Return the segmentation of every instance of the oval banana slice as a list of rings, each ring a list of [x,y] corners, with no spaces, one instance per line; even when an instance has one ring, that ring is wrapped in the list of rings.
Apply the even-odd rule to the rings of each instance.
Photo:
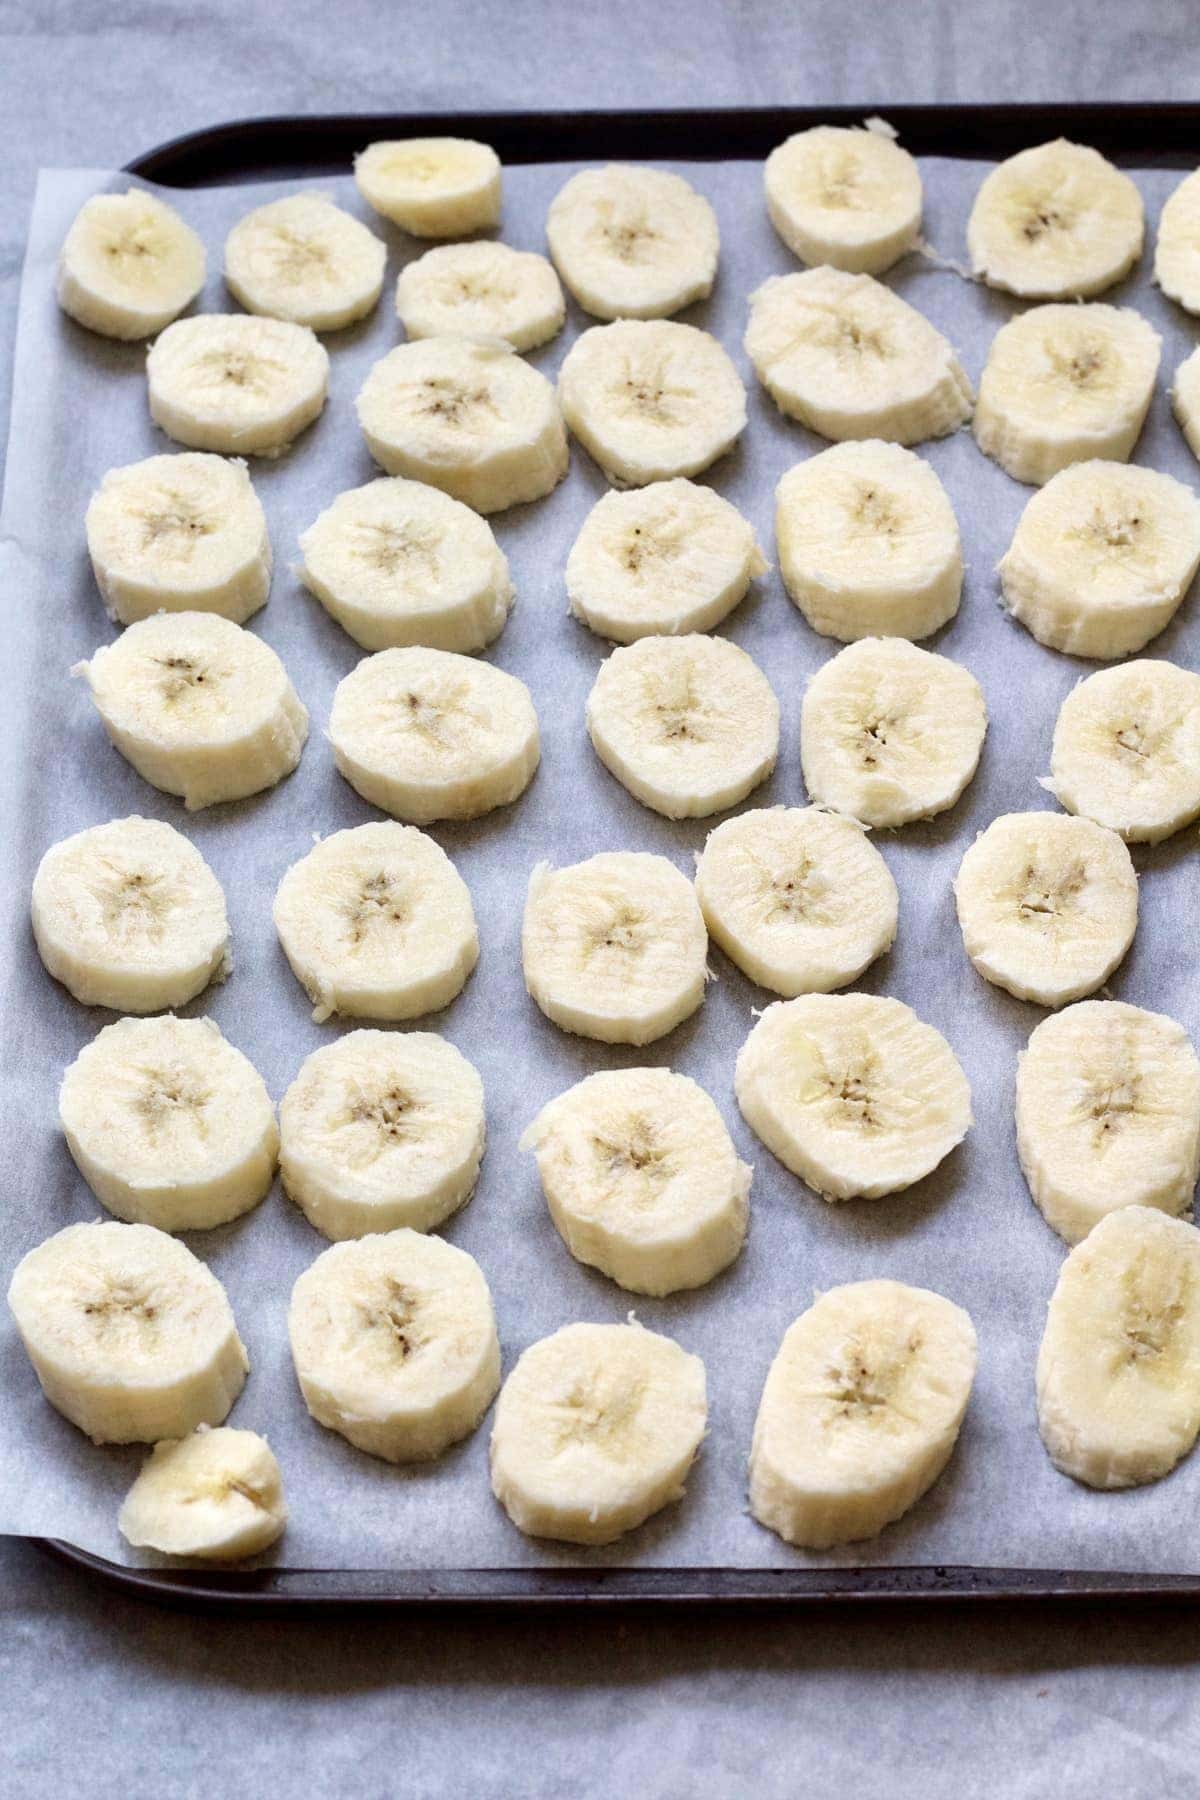
[[[375,306],[382,290],[387,248],[366,226],[321,194],[305,192],[265,204],[244,215],[231,230],[225,241],[225,283],[236,300],[250,312],[292,322],[319,331],[338,330],[366,316]]]
[[[486,144],[456,136],[374,142],[354,159],[354,178],[361,196],[379,213],[415,236],[426,238],[460,237],[498,224],[501,204],[501,164],[495,152]]]
[[[264,1082],[247,1058],[225,1039],[213,1019],[124,1018],[100,1031],[66,1071],[58,1096],[59,1118],[71,1155],[97,1199],[119,1219],[173,1232],[212,1228],[238,1217],[260,1203],[272,1184],[279,1144],[273,1106]]]
[[[396,312],[410,340],[446,335],[495,337],[503,340],[522,354],[549,341],[561,330],[565,317],[565,301],[555,269],[544,257],[489,240],[435,247],[404,267],[398,278],[395,297]]]
[[[201,1428],[182,1440],[167,1440],[156,1445],[126,1497],[118,1517],[118,1528],[131,1545],[173,1555],[219,1561],[239,1560],[267,1549],[282,1535],[288,1519],[280,1468],[264,1437],[245,1429]]]
[[[614,164],[581,171],[569,179],[550,205],[546,230],[551,257],[571,296],[589,313],[604,320],[665,318],[711,293],[720,249],[716,216],[709,202],[681,177],[655,168]]]
[[[707,934],[692,885],[665,857],[639,852],[604,853],[558,870],[543,862],[532,871],[523,919],[522,956],[526,988],[544,1014],[563,1030],[607,1042],[643,1045],[664,1035],[699,1008],[705,994]]]
[[[434,1033],[355,1030],[308,1056],[280,1105],[280,1170],[283,1187],[316,1229],[335,1242],[399,1228],[432,1231],[468,1201],[475,1187],[485,1144],[484,1093],[478,1072],[454,1046]]]
[[[973,1385],[977,1359],[976,1334],[967,1312],[934,1292],[888,1280],[869,1280],[828,1289],[788,1328],[767,1377],[756,1419],[750,1461],[750,1510],[756,1519],[789,1543],[814,1550],[872,1538],[909,1511],[941,1475],[954,1449]]]
[[[1093,674],[1078,684],[1063,702],[1054,731],[1050,776],[1041,782],[1067,810],[1115,830],[1128,842],[1159,842],[1200,817],[1200,675],[1161,660],[1141,659]]]
[[[62,310],[86,328],[108,337],[130,341],[152,336],[172,322],[194,300],[206,281],[206,257],[203,242],[172,207],[147,192],[131,189],[123,195],[96,195],[84,203],[66,236],[56,268],[56,294]]]
[[[1200,349],[1196,349],[1177,369],[1170,392],[1173,411],[1193,455],[1200,459]]]
[[[472,1256],[440,1239],[405,1229],[332,1245],[296,1280],[288,1313],[288,1329],[297,1378],[311,1417],[361,1450],[392,1463],[433,1459],[476,1428],[500,1386],[500,1354],[490,1292],[482,1271]]]
[[[123,1013],[146,1014],[185,1004],[212,981],[224,981],[230,969],[229,932],[224,895],[218,881],[196,848],[169,824],[135,816],[87,829],[55,844],[43,855],[34,879],[31,900],[32,925],[39,953],[49,973],[83,1004],[108,1007]]]
[[[446,1007],[458,993],[478,960],[478,939],[470,893],[440,846],[417,829],[388,821],[333,832],[286,872],[277,892],[272,915],[290,967],[314,1003],[313,1020],[320,1023],[334,1014],[388,1020],[410,1019]]]
[[[1144,235],[1143,205],[1136,184],[1092,148],[1059,139],[1023,151],[1001,162],[983,181],[975,200],[967,226],[967,246],[974,274],[989,284],[1028,299],[1087,299],[1105,290],[1125,276],[1141,255]]]
[[[491,1488],[514,1524],[528,1535],[590,1545],[610,1543],[680,1497],[706,1427],[707,1402],[704,1364],[671,1339],[633,1324],[571,1324],[527,1348],[501,1388],[490,1445]]]
[[[805,263],[872,275],[881,274],[919,242],[923,200],[921,179],[915,159],[883,131],[819,126],[792,135],[772,151],[763,167],[767,208],[775,230],[788,248]]]
[[[96,1443],[152,1442],[182,1437],[200,1425],[222,1423],[244,1385],[249,1362],[222,1284],[181,1242],[145,1224],[94,1222],[66,1227],[28,1253],[16,1267],[7,1298],[22,1341],[48,1402]]]
[[[645,805],[669,818],[700,817],[731,807],[771,774],[779,751],[779,705],[764,675],[746,652],[724,639],[695,634],[681,637],[644,637],[631,645],[614,650],[602,664],[587,700],[587,729],[599,759],[633,795]]]
[[[176,322],[154,342],[147,359],[150,416],[172,439],[188,447],[232,455],[276,457],[289,448],[295,438],[321,414],[328,392],[329,358],[324,348],[309,327],[275,319],[233,314],[207,314]]]
[[[1200,313],[1200,171],[1194,171],[1180,182],[1166,201],[1159,220],[1154,267],[1154,280],[1164,293],[1190,313]]]
[[[535,1151],[541,1185],[553,1221],[572,1256],[633,1292],[659,1296],[704,1285],[730,1264],[740,1252],[748,1225],[751,1167],[740,1162],[717,1107],[693,1080],[665,1069],[637,1068],[594,1073],[548,1103],[522,1135],[519,1148]]]

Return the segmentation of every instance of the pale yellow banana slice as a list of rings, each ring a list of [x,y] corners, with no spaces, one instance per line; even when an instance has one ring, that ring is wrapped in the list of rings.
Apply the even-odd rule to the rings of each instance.
[[[1050,776],[1041,782],[1068,811],[1085,816],[1118,832],[1127,842],[1159,842],[1200,817],[1200,675],[1160,660],[1141,659],[1093,674],[1078,684],[1063,702],[1054,731]]]
[[[577,172],[557,194],[549,209],[546,231],[551,257],[572,297],[591,315],[605,320],[665,318],[711,293],[720,250],[717,220],[710,203],[680,176],[646,166],[613,165]]]
[[[1179,183],[1167,200],[1159,221],[1154,266],[1154,279],[1163,292],[1191,313],[1200,313],[1200,171],[1194,171]]]
[[[565,300],[554,268],[544,257],[489,240],[436,247],[407,265],[398,278],[395,297],[396,312],[410,340],[446,335],[485,336],[502,339],[518,352],[527,352],[551,340],[561,330],[565,316]]]
[[[274,1544],[286,1529],[287,1511],[279,1466],[265,1439],[254,1432],[226,1427],[202,1427],[182,1440],[166,1440],[156,1445],[126,1497],[118,1517],[119,1530],[131,1545],[167,1554],[214,1561],[234,1561],[257,1554]]]
[[[233,455],[279,456],[322,413],[328,391],[329,361],[327,353],[310,328],[281,320],[234,314],[204,314],[170,325],[154,343],[146,360],[151,418],[174,440],[191,448]]]
[[[176,319],[204,287],[206,260],[203,242],[172,207],[147,192],[131,189],[124,195],[95,195],[82,206],[65,239],[57,264],[56,291],[60,307],[82,326],[107,337],[131,341],[152,336]]]
[[[886,133],[871,129],[819,126],[792,135],[769,154],[764,169],[766,201],[771,221],[784,244],[805,263],[876,276],[890,267],[919,241],[923,199],[921,178],[915,160]]]
[[[413,235],[424,238],[454,238],[497,225],[501,204],[501,164],[495,152],[486,144],[456,136],[374,142],[355,157],[354,178],[362,197],[378,212]]]
[[[1143,205],[1136,184],[1093,149],[1060,139],[1019,152],[994,168],[981,185],[968,222],[967,241],[973,272],[989,284],[1028,299],[1087,299],[1105,290],[1125,276],[1141,255],[1144,235]]]
[[[1196,349],[1177,369],[1170,392],[1173,411],[1193,455],[1200,459],[1200,349]]]
[[[320,193],[304,193],[268,203],[241,217],[225,241],[225,283],[236,300],[250,312],[292,322],[319,331],[335,331],[365,317],[374,308],[382,291],[387,246],[358,220]]]

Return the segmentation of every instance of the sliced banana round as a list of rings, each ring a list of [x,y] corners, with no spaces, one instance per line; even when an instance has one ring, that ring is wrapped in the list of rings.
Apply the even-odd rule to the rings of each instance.
[[[935,815],[954,805],[976,773],[987,728],[987,708],[979,684],[969,671],[949,659],[921,649],[901,638],[868,638],[845,648],[811,678],[802,702],[800,742],[803,777],[812,801],[872,826],[890,828]]]
[[[181,1019],[169,1014],[158,1018],[124,1018],[100,1031],[66,1071],[58,1096],[59,1120],[72,1156],[96,1198],[117,1218],[171,1232],[211,1228],[239,1217],[262,1201],[273,1180],[279,1142],[273,1106],[264,1082],[247,1058],[226,1040],[212,1019]]]
[[[592,1074],[547,1104],[520,1138],[520,1149],[535,1151],[541,1184],[552,1219],[569,1251],[578,1261],[598,1269],[629,1291],[659,1296],[704,1285],[737,1258],[748,1226],[751,1168],[740,1161],[716,1105],[692,1079],[662,1068],[635,1068]]]
[[[1193,455],[1200,459],[1200,347],[1177,368],[1170,392],[1173,411]]]
[[[266,1440],[255,1432],[227,1427],[201,1428],[182,1440],[166,1440],[156,1445],[127,1495],[118,1517],[119,1530],[131,1545],[173,1555],[217,1561],[234,1561],[257,1554],[276,1542],[286,1528],[287,1510],[279,1465]]]
[[[805,263],[878,276],[919,242],[923,200],[921,177],[915,159],[887,134],[872,129],[819,126],[797,133],[778,145],[765,161],[764,174],[767,208],[773,226],[786,246]]]
[[[1029,299],[1087,299],[1105,290],[1125,276],[1141,255],[1144,235],[1144,208],[1135,183],[1092,148],[1059,139],[1023,151],[1001,162],[983,181],[975,200],[967,226],[967,246],[974,274],[990,285]]]
[[[131,189],[123,195],[97,195],[86,201],[75,219],[62,246],[56,270],[56,293],[61,308],[84,327],[108,337],[131,341],[152,336],[176,319],[204,287],[206,260],[203,242],[172,207],[147,192]]]
[[[478,960],[478,939],[469,890],[437,843],[416,829],[388,821],[338,831],[321,840],[283,876],[275,899],[272,917],[292,971],[314,1003],[313,1020],[319,1023],[334,1015],[401,1021],[445,1008],[458,993]]]
[[[503,340],[518,352],[527,352],[551,340],[561,330],[565,317],[565,301],[557,275],[545,257],[488,240],[435,247],[404,267],[398,279],[395,297],[396,312],[410,340],[447,335],[495,337]]]
[[[279,456],[322,413],[328,391],[329,361],[326,350],[308,327],[276,319],[234,314],[207,314],[179,321],[163,332],[149,351],[147,366],[150,414],[167,435],[188,447],[231,455]]]
[[[759,379],[782,412],[812,430],[834,440],[879,438],[906,445],[952,433],[970,418],[973,398],[970,384],[949,341],[913,307],[869,275],[819,268],[769,279],[752,294],[745,347]]]
[[[1050,776],[1041,782],[1068,811],[1088,817],[1115,831],[1128,842],[1159,842],[1200,817],[1200,675],[1161,660],[1141,659],[1095,673],[1078,684],[1063,702],[1054,731]]]
[[[337,330],[365,317],[375,306],[382,290],[387,246],[362,223],[320,193],[303,193],[267,203],[240,218],[225,240],[225,283],[234,297],[249,312],[289,321],[319,331]]]
[[[283,1187],[316,1229],[335,1242],[399,1228],[432,1231],[467,1202],[475,1188],[485,1143],[484,1089],[476,1069],[453,1045],[434,1033],[355,1030],[308,1056],[280,1105],[280,1169]]]
[[[413,235],[424,238],[454,238],[497,225],[501,204],[501,164],[495,152],[486,144],[455,136],[373,142],[354,158],[354,178],[360,194],[375,210]]]
[[[222,1284],[180,1241],[145,1224],[94,1222],[66,1227],[28,1253],[15,1268],[7,1298],[22,1341],[48,1402],[97,1443],[151,1442],[184,1436],[201,1424],[220,1425],[241,1391],[250,1365]]]
[[[413,1230],[402,1229],[332,1245],[301,1275],[294,1286],[287,1320],[298,1383],[311,1417],[364,1452],[394,1463],[432,1459],[476,1428],[500,1385],[500,1353],[490,1292],[481,1268],[467,1252]]]
[[[998,571],[1005,605],[1041,644],[1079,656],[1105,660],[1135,652],[1166,627],[1180,605],[1200,562],[1200,499],[1174,477],[1134,465],[1096,461],[1075,464],[1056,475],[1028,501]]]
[[[197,849],[170,825],[136,815],[83,830],[53,845],[41,859],[32,887],[31,910],[35,940],[45,968],[82,1004],[108,1007],[123,1013],[148,1014],[185,1004],[212,981],[223,981],[230,970],[228,918],[222,888]]]
[[[982,976],[1020,998],[1053,1008],[1083,997],[1101,987],[1128,952],[1137,925],[1138,883],[1129,852],[1117,834],[1087,819],[1046,812],[1002,814],[977,837],[962,859],[954,884],[956,907],[967,955]]]
[[[1032,1034],[1018,1061],[1016,1088],[1016,1131],[1021,1164],[1033,1198],[1049,1224],[1071,1245],[1080,1242],[1098,1221],[1120,1207],[1137,1205],[1177,1215],[1191,1208],[1200,1169],[1200,1065],[1185,1028],[1169,1017],[1116,1001],[1083,1001],[1043,1021]]]
[[[1180,182],[1166,201],[1159,221],[1154,266],[1154,280],[1164,293],[1191,313],[1200,313],[1200,171],[1194,171]]]
[[[526,988],[544,1014],[565,1031],[607,1042],[643,1045],[665,1035],[701,1005],[706,981],[707,932],[692,885],[666,857],[640,852],[609,852],[558,870],[543,862],[532,871],[523,919],[522,956]]]
[[[814,630],[844,642],[880,635],[923,639],[944,625],[959,609],[964,567],[959,528],[949,499],[935,471],[911,451],[889,441],[871,440],[838,444],[791,468],[776,488],[776,537],[781,570],[789,595]]]
[[[492,1490],[516,1526],[528,1535],[590,1545],[608,1544],[683,1495],[686,1479],[706,1428],[707,1402],[704,1364],[673,1341],[636,1324],[571,1324],[525,1349],[501,1389],[490,1445]]]
[[[979,386],[972,431],[980,448],[1018,481],[1040,486],[1068,465],[1093,458],[1124,463],[1133,451],[1148,411],[1159,366],[1161,339],[1149,323],[1132,308],[1073,303],[1036,306],[1008,321],[993,340]]]
[[[890,1280],[867,1280],[826,1290],[787,1330],[766,1379],[754,1429],[750,1462],[750,1510],[755,1518],[790,1544],[817,1550],[871,1538],[907,1513],[938,1479],[953,1452],[971,1392],[977,1363],[977,1337],[967,1312],[936,1293]]]
[[[571,347],[559,373],[558,393],[564,418],[572,433],[616,486],[636,486],[702,472],[730,450],[746,426],[745,390],[733,362],[715,338],[692,326],[665,320],[626,320],[586,330]]]
[[[647,637],[613,651],[601,666],[586,705],[587,730],[597,754],[610,771],[642,803],[669,818],[703,817],[736,804],[771,774],[778,754],[780,719],[778,702],[764,675],[746,653],[725,639],[693,634],[680,637]]]
[[[574,299],[591,315],[605,320],[665,318],[711,293],[720,252],[717,218],[709,202],[682,177],[650,167],[614,164],[582,171],[570,178],[551,204],[547,218],[547,240],[553,262]]]

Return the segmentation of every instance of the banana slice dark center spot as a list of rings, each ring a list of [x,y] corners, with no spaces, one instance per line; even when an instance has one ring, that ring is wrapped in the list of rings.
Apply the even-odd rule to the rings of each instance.
[[[141,514],[141,541],[143,549],[149,549],[167,540],[173,554],[186,557],[191,553],[199,539],[209,536],[217,529],[217,521],[195,510],[184,499],[180,498],[148,509]]]
[[[1017,911],[1022,922],[1038,928],[1049,929],[1062,922],[1076,911],[1075,903],[1087,884],[1087,874],[1082,864],[1075,864],[1060,875],[1049,875],[1031,863],[1025,870],[1019,889]]]
[[[97,1336],[110,1340],[117,1338],[127,1342],[145,1340],[156,1326],[160,1309],[147,1294],[122,1283],[115,1283],[94,1298],[83,1303],[82,1310]]]
[[[360,1098],[351,1109],[351,1117],[357,1121],[374,1123],[383,1137],[394,1143],[409,1139],[418,1134],[418,1121],[421,1110],[412,1096],[398,1084],[394,1084],[371,1098]]]
[[[563,1398],[548,1404],[554,1427],[554,1453],[559,1453],[574,1445],[585,1443],[618,1456],[633,1452],[628,1429],[640,1406],[641,1386],[633,1380],[615,1389],[611,1378],[598,1377],[578,1379]]]
[[[202,1126],[204,1110],[211,1098],[211,1090],[182,1070],[149,1073],[133,1103],[134,1110],[152,1139],[186,1121],[198,1127]]]
[[[478,427],[484,418],[498,418],[500,414],[489,389],[484,385],[470,386],[456,378],[429,376],[418,384],[413,403],[417,413],[454,429],[472,430]]]
[[[408,922],[410,911],[406,897],[390,876],[382,871],[366,879],[355,897],[346,908],[349,938],[352,947],[358,948],[380,926],[403,926]]]
[[[332,273],[332,261],[328,245],[314,238],[287,228],[276,227],[270,242],[270,253],[276,275],[285,282],[295,284],[319,278],[329,279]]]
[[[195,373],[212,386],[240,389],[259,397],[270,396],[274,377],[286,374],[285,366],[276,359],[246,351],[230,349],[214,349],[203,354],[196,362]]]
[[[1047,198],[1026,215],[1020,227],[1022,235],[1028,242],[1033,243],[1052,233],[1071,229],[1074,221],[1066,209]]]
[[[608,918],[594,926],[584,941],[583,949],[584,961],[598,955],[606,960],[619,960],[640,954],[645,945],[645,920],[640,911],[630,905],[623,905],[614,910]]]
[[[393,1276],[385,1276],[381,1282],[377,1294],[361,1306],[364,1323],[371,1331],[382,1334],[397,1352],[402,1362],[421,1348],[421,1339],[417,1324],[418,1305],[416,1297],[411,1290]]]

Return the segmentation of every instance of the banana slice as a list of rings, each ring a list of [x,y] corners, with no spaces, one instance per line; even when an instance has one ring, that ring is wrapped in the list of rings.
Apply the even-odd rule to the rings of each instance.
[[[118,1517],[119,1530],[131,1545],[173,1555],[229,1562],[260,1553],[278,1540],[288,1519],[279,1466],[265,1439],[250,1430],[201,1428],[183,1440],[167,1440],[156,1445],[127,1495]]]
[[[575,865],[554,870],[544,861],[531,874],[522,930],[522,957],[526,988],[544,1014],[563,1030],[605,1042],[643,1045],[665,1035],[697,1009],[703,1000],[706,976],[707,932],[691,883],[664,857],[639,852],[602,853]]]
[[[898,913],[898,893],[888,867],[856,821],[818,810],[779,807],[747,812],[718,826],[709,836],[697,863],[696,891],[710,936],[750,979],[787,998],[839,988],[853,981],[895,941]]]
[[[701,817],[733,806],[773,771],[779,747],[779,706],[769,683],[749,656],[727,640],[695,634],[679,637],[644,637],[631,645],[614,650],[602,664],[588,698],[586,714],[588,732],[599,759],[638,800],[668,818]]]
[[[360,194],[375,210],[413,235],[424,238],[451,238],[497,225],[501,206],[501,163],[488,145],[456,136],[375,142],[354,159],[354,178]]]
[[[606,1545],[684,1495],[686,1479],[705,1431],[708,1412],[704,1364],[672,1340],[638,1325],[570,1324],[526,1349],[501,1389],[490,1445],[492,1490],[516,1526],[529,1535],[588,1545]]]
[[[81,1004],[107,1007],[124,1013],[147,1014],[186,1004],[212,981],[223,981],[230,971],[229,932],[224,896],[218,881],[195,847],[170,825],[136,816],[87,829],[56,843],[43,855],[34,879],[31,900],[32,925],[39,953],[47,969]]]
[[[1200,348],[1185,359],[1176,372],[1170,392],[1173,411],[1193,455],[1200,459]]]
[[[500,1354],[490,1293],[481,1268],[469,1254],[439,1239],[405,1229],[332,1245],[299,1277],[293,1290],[287,1324],[297,1376],[310,1416],[361,1450],[392,1463],[433,1459],[476,1428],[500,1386]]]
[[[1200,1231],[1153,1209],[1129,1205],[1105,1217],[1065,1259],[1050,1303],[1037,1363],[1037,1402],[1040,1434],[1051,1459],[1059,1471],[1093,1488],[1120,1489],[1160,1479],[1193,1448],[1200,1425]]]
[[[483,240],[434,248],[407,265],[398,278],[395,297],[396,311],[409,340],[446,335],[495,337],[503,340],[518,352],[527,352],[549,341],[561,330],[565,317],[565,303],[559,280],[551,264],[542,256],[493,241]]]
[[[981,976],[1018,997],[1051,1008],[1082,998],[1100,988],[1123,959],[1133,939],[1138,917],[1138,881],[1128,851],[1117,834],[1089,820],[1045,812],[1003,814],[977,837],[964,856],[954,883],[956,908],[967,954]]]
[[[96,1443],[152,1442],[184,1436],[201,1424],[220,1425],[240,1393],[250,1365],[221,1282],[181,1242],[147,1225],[93,1222],[66,1227],[28,1253],[15,1268],[7,1299],[25,1348],[48,1402]]]
[[[366,226],[319,193],[303,193],[265,204],[242,216],[225,241],[225,283],[236,300],[251,313],[289,321],[319,331],[338,330],[366,316],[375,306],[382,290],[387,248]]]
[[[277,891],[272,916],[290,967],[314,1003],[313,1020],[320,1023],[334,1014],[388,1020],[410,1019],[446,1007],[459,992],[478,960],[478,938],[469,891],[442,849],[421,831],[391,822],[377,822],[333,833],[287,871]]]
[[[1028,299],[1087,299],[1107,289],[1128,273],[1142,253],[1145,214],[1136,184],[1093,149],[1060,139],[1022,151],[991,170],[979,189],[968,221],[967,242],[973,273],[988,284]]]
[[[475,1188],[485,1143],[484,1087],[476,1070],[449,1042],[433,1033],[354,1030],[308,1057],[280,1104],[280,1167],[283,1186],[314,1227],[335,1242],[404,1227],[430,1232],[466,1203]]]
[[[604,320],[665,318],[712,292],[720,248],[716,216],[708,201],[680,176],[652,168],[613,164],[576,173],[559,192],[549,208],[546,231],[551,258],[573,298],[589,313]]]
[[[1018,481],[1040,486],[1068,465],[1093,458],[1125,463],[1134,449],[1148,411],[1159,366],[1161,338],[1135,310],[1100,304],[1060,304],[1035,307],[1011,319],[994,337],[979,385],[973,428],[978,447]]]
[[[211,1228],[241,1216],[262,1201],[272,1182],[280,1142],[273,1107],[264,1082],[247,1058],[224,1038],[215,1021],[164,1016],[151,1019],[124,1018],[102,1029],[66,1071],[59,1094],[59,1118],[71,1155],[97,1199],[118,1218],[172,1232]]]
[[[281,320],[234,314],[207,314],[180,321],[166,329],[152,347],[146,360],[151,418],[174,440],[188,447],[232,455],[279,456],[322,413],[328,391],[329,361],[327,353],[310,328]]]
[[[563,415],[572,433],[616,486],[636,486],[702,472],[730,450],[746,426],[746,397],[740,376],[722,346],[707,333],[679,322],[624,320],[585,331],[570,349],[560,371],[558,389]]]
[[[950,343],[916,310],[870,276],[820,268],[769,279],[752,294],[745,347],[759,379],[783,414],[833,440],[880,438],[904,445],[953,433],[970,418],[973,398],[970,384]]]
[[[1169,1017],[1115,1001],[1084,1001],[1042,1021],[1019,1058],[1016,1086],[1016,1126],[1020,1161],[1033,1198],[1050,1225],[1069,1245],[1080,1242],[1099,1221],[1118,1208],[1135,1205],[1178,1215],[1191,1207],[1200,1169],[1200,1063],[1184,1028]]]
[[[686,1077],[658,1067],[594,1073],[546,1105],[520,1138],[520,1149],[535,1151],[541,1184],[552,1219],[571,1254],[633,1292],[659,1296],[704,1285],[737,1258],[748,1225],[751,1167],[739,1161],[718,1109],[703,1089]]]
[[[767,158],[764,170],[767,209],[774,228],[787,247],[806,264],[829,266],[854,273],[881,274],[918,243],[922,217],[922,184],[916,161],[889,136],[879,131],[820,126],[797,133],[778,145]]]
[[[789,595],[814,630],[844,642],[881,635],[923,639],[944,625],[958,611],[963,579],[963,554],[957,522],[947,494],[934,470],[909,450],[888,441],[870,440],[836,445],[789,469],[776,488],[776,532],[781,571]]]
[[[159,455],[108,472],[92,497],[86,513],[87,544],[94,575],[110,617],[126,625],[160,612],[205,611],[242,623],[266,603],[271,585],[272,554],[265,516],[243,463],[201,453]]]
[[[485,515],[540,498],[552,490],[567,472],[569,454],[563,421],[552,385],[499,338],[437,337],[397,347],[373,366],[355,402],[359,421],[371,456],[389,473],[429,483]]]
[[[878,996],[811,994],[769,1006],[751,1031],[736,1060],[735,1092],[743,1117],[770,1151],[823,1199],[876,1198],[904,1189],[932,1172],[963,1139],[972,1123],[970,1090],[965,1075],[945,1039],[898,1000]]]
[[[1154,267],[1154,280],[1164,293],[1191,313],[1200,313],[1200,171],[1194,171],[1179,183],[1165,203],[1159,222]]]
[[[152,336],[172,322],[196,297],[205,282],[206,260],[203,242],[171,207],[147,192],[131,189],[123,195],[96,195],[83,204],[65,239],[57,265],[56,290],[59,306],[82,326],[107,337],[131,341]]]
[[[839,652],[810,679],[802,704],[800,741],[803,776],[811,800],[874,827],[894,827],[935,815],[955,804],[976,772],[987,728],[987,709],[979,683],[963,666],[899,639],[865,639]]]
[[[953,1452],[971,1392],[977,1363],[976,1335],[968,1313],[936,1293],[889,1280],[867,1280],[826,1290],[788,1329],[766,1379],[754,1429],[750,1463],[750,1510],[756,1519],[789,1543],[814,1550],[871,1538],[907,1513],[938,1479]]]
[[[1115,830],[1128,842],[1159,842],[1200,817],[1200,675],[1161,660],[1143,659],[1097,672],[1079,683],[1065,699],[1055,724],[1050,776],[1041,782],[1066,809]]]
[[[1172,476],[1138,466],[1096,461],[1074,464],[1057,475],[1027,503],[999,570],[1004,603],[1040,643],[1079,656],[1104,660],[1138,651],[1167,625],[1179,607],[1200,562],[1200,499]]]

